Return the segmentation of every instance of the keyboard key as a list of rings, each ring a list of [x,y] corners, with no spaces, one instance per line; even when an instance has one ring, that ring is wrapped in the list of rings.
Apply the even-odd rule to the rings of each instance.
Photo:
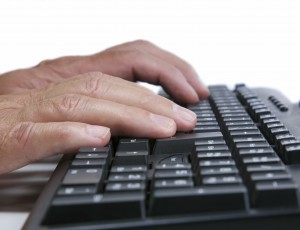
[[[162,163],[158,164],[155,168],[156,169],[176,169],[174,170],[179,169],[191,169],[191,164],[187,163],[183,163],[169,164]]]
[[[164,189],[171,188],[169,189],[186,188],[190,188],[194,186],[194,183],[192,179],[190,178],[183,178],[179,179],[163,179],[155,180],[154,185],[154,189]]]
[[[142,193],[133,192],[131,193],[122,193],[121,197],[118,193],[101,194],[80,196],[58,197],[54,199],[45,219],[43,224],[52,224],[83,223],[87,223],[92,221],[115,220],[138,218],[143,218],[145,213],[144,209],[144,205],[145,195]],[[91,210],[86,212],[82,210]]]
[[[147,167],[143,165],[139,165],[127,166],[114,166],[114,164],[111,168],[110,172],[120,172],[118,173],[126,172],[130,173],[139,172],[145,172],[147,171]]]
[[[103,170],[100,168],[89,168],[87,169],[69,169],[66,174],[62,182],[63,185],[74,185],[93,184],[99,184],[103,179]]]
[[[201,185],[216,185],[233,184],[238,184],[242,183],[242,179],[237,175],[226,175],[222,176],[206,176],[202,177]]]
[[[115,155],[114,164],[117,165],[146,165],[148,161],[149,149],[149,141],[146,139],[120,139]]]
[[[299,163],[300,161],[300,144],[295,144],[293,145],[288,145],[284,147],[284,151],[285,159],[287,159],[287,162],[292,164]]]
[[[81,153],[106,153],[110,151],[110,147],[83,147],[81,148],[80,148],[78,152]]]
[[[223,136],[221,132],[206,132],[204,133],[196,133],[184,134],[180,133],[175,135],[175,136],[169,138],[165,138],[156,140],[156,141],[153,154],[165,154],[176,153],[180,153],[184,152],[191,153],[194,147],[194,142],[197,140],[209,140],[214,139],[218,140],[223,139]]]
[[[220,130],[219,126],[203,126],[199,127],[195,127],[193,130],[193,133],[197,133],[212,132],[216,132],[220,131]]]
[[[291,179],[291,175],[287,172],[284,170],[282,171],[271,171],[265,172],[253,173],[250,175],[250,179],[253,181],[263,181],[274,180]]]
[[[200,176],[208,176],[215,175],[213,176],[219,175],[223,175],[238,174],[239,172],[239,171],[236,166],[232,166],[224,167],[226,166],[223,166],[219,167],[207,167],[200,169],[200,173],[199,171]]]
[[[108,157],[108,153],[106,152],[97,152],[93,153],[77,153],[75,157],[75,159],[107,159]]]
[[[172,165],[183,164],[187,162],[188,160],[187,161],[187,156],[182,154],[172,154],[168,156],[163,158],[160,162],[159,160],[159,164],[166,165]]]
[[[267,148],[271,145],[265,141],[261,141],[257,142],[251,141],[253,142],[244,143],[246,142],[241,143],[238,143],[234,146],[238,149],[243,149],[245,148],[250,149],[248,148],[252,149],[252,148],[256,149],[261,148]]]
[[[192,177],[192,171],[189,169],[178,169],[174,170],[166,169],[157,169],[159,170],[155,170],[154,178],[183,178]]]
[[[140,191],[144,190],[146,186],[145,187],[145,182],[108,182],[105,188],[106,193],[107,192],[125,192]]]
[[[228,160],[230,159],[226,160],[222,159],[220,160],[200,160],[199,165],[200,167],[211,166],[235,166],[235,161],[233,160]]]
[[[150,209],[149,211],[151,216],[170,215],[179,214],[198,213],[212,211],[239,210],[244,210],[248,208],[248,203],[247,192],[245,187],[241,185],[235,186],[229,185],[227,186],[206,187],[190,188],[170,189],[166,189],[154,190],[151,195],[150,202]]]
[[[70,195],[84,195],[95,194],[97,190],[96,189],[96,185],[88,186],[90,185],[86,186],[85,185],[81,186],[75,185],[77,186],[64,186],[59,189],[57,193],[59,195],[69,196]]]
[[[146,179],[146,177],[145,173],[137,172],[134,172],[130,173],[110,173],[108,180],[112,182],[117,181],[141,181]]]
[[[246,171],[249,173],[256,172],[264,172],[277,171],[281,171],[285,170],[285,166],[280,162],[282,161],[278,161],[274,163],[265,164],[253,165],[249,165],[246,167]]]
[[[84,168],[91,167],[96,167],[103,168],[106,164],[106,159],[102,158],[98,158],[100,159],[75,159],[73,160],[71,165],[74,167],[86,167]]]
[[[254,187],[253,198],[252,200],[254,207],[260,207],[258,208],[267,207],[275,207],[298,206],[297,190],[297,186],[296,185],[293,181],[289,180],[271,180],[269,181],[262,181],[255,183]]]

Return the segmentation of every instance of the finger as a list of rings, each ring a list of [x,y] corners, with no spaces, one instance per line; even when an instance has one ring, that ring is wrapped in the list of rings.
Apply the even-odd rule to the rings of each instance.
[[[103,66],[100,68],[105,70],[103,71],[115,76],[119,76],[122,72],[121,77],[131,81],[135,81],[139,80],[155,84],[161,84],[165,89],[176,101],[184,103],[188,103],[192,104],[198,102],[199,98],[198,94],[179,69],[175,66],[164,60],[146,52],[135,49],[134,52],[126,50],[117,52],[116,57],[113,61],[115,61],[114,65],[119,66],[116,68],[112,68],[112,60],[108,61],[111,58],[104,58],[104,61],[99,61],[103,56],[103,54],[95,55],[91,58],[85,63],[94,63],[91,65],[98,66]]]
[[[172,65],[165,61],[154,56],[146,54],[143,54],[133,61],[132,62],[134,76],[141,79],[141,80],[156,84],[162,85],[169,94],[177,101],[183,103],[188,103],[193,104],[198,102],[199,98],[198,94],[195,90],[187,80],[181,71],[180,71]]]
[[[60,83],[53,87],[47,89],[46,93],[40,91],[45,100],[47,97],[48,99],[66,94],[75,94],[114,102],[132,107],[140,108],[140,109],[148,111],[152,113],[168,117],[175,121],[178,130],[185,131],[190,130],[194,127],[196,120],[196,115],[192,112],[163,97],[157,95],[147,89],[136,84],[125,80],[109,76],[99,73],[90,73]],[[100,103],[99,101],[95,101],[92,103]],[[60,101],[55,103],[61,103]]]
[[[1,159],[1,165],[0,174],[4,173],[23,166],[31,162],[53,155],[64,153],[74,152],[81,147],[88,146],[93,146],[97,147],[104,146],[110,141],[110,132],[109,128],[98,126],[94,126],[81,123],[71,122],[57,122],[44,123],[22,122],[14,127],[8,134],[3,146],[7,153],[15,153],[13,154],[4,154],[5,158]]]
[[[172,119],[159,115],[154,114],[148,111],[138,108],[100,99],[97,99],[85,96],[73,94],[68,94],[38,102],[38,103],[24,107],[20,112],[20,116],[22,120],[26,120],[39,122],[56,121],[54,122],[70,121],[79,122],[110,127],[113,135],[130,135],[140,137],[168,137],[173,135],[176,130],[176,124]]]
[[[209,95],[209,91],[208,90],[200,80],[198,75],[192,66],[188,63],[182,59],[175,55],[147,41],[139,41],[133,44],[140,46],[142,50],[147,51],[148,53],[153,55],[171,64],[180,70],[180,72],[185,76],[186,80],[193,88],[197,93],[200,98],[205,98]]]

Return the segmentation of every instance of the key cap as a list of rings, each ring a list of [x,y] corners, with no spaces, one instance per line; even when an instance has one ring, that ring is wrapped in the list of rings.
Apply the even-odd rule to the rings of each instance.
[[[197,122],[195,127],[210,126],[218,126],[218,122],[214,121],[207,121],[205,122]]]
[[[257,149],[258,148],[268,148],[268,147],[270,148],[269,142],[268,144],[266,141],[261,141],[259,142],[254,142],[242,143],[238,143],[234,146],[238,149],[246,149],[244,148],[248,149],[251,148],[249,149],[253,148]]]
[[[187,160],[187,156],[182,154],[174,154],[167,157],[164,157],[163,159],[159,161],[159,164],[168,164],[166,165],[174,164],[172,165],[176,164],[180,164],[185,163],[189,160]]]
[[[143,165],[126,166],[114,166],[114,164],[111,168],[110,172],[120,172],[118,173],[126,172],[130,173],[141,172],[145,172],[147,171],[147,167]]]
[[[119,181],[141,181],[146,179],[146,177],[145,173],[138,172],[135,172],[131,173],[110,173],[108,180],[112,182]]]
[[[273,163],[267,164],[252,165],[248,165],[246,168],[246,170],[248,173],[263,172],[276,171],[280,171],[285,170],[285,167],[281,161],[278,161],[278,162],[271,164]]]
[[[160,154],[181,153],[191,153],[194,147],[194,142],[197,140],[203,140],[214,139],[218,140],[223,139],[223,136],[221,132],[206,132],[204,133],[192,133],[188,134],[178,133],[174,136],[169,138],[157,139],[154,148],[153,154]]]
[[[188,178],[193,176],[192,171],[189,169],[178,169],[174,170],[164,169],[157,169],[159,170],[155,170],[154,177],[155,178]]]
[[[206,140],[196,140],[195,143],[196,146],[207,145],[225,145],[226,143],[224,139],[213,139],[209,140],[210,139]]]
[[[108,157],[108,153],[106,152],[101,153],[97,152],[93,153],[77,153],[75,157],[75,159],[96,159],[94,158],[99,159],[107,159]]]
[[[220,131],[220,127],[218,126],[203,126],[199,127],[195,127],[193,130],[193,133],[200,133],[211,132],[215,132]]]
[[[105,167],[106,163],[106,159],[101,158],[99,159],[74,159],[71,164],[73,168],[74,167],[86,167],[84,168],[90,167],[94,167],[101,168]]]
[[[168,164],[162,163],[164,164],[159,164],[154,168],[157,169],[191,169],[191,164],[187,163],[180,163],[172,164]]]
[[[242,157],[248,156],[257,157],[262,156],[260,155],[267,156],[274,156],[275,154],[274,150],[270,147],[265,147],[263,148],[251,148],[239,149],[237,152],[238,155]]]
[[[78,152],[81,153],[106,153],[110,151],[110,147],[83,147],[81,148],[80,148]]]
[[[253,137],[255,138],[251,137],[234,138],[233,137],[232,142],[236,144],[239,143],[246,143],[257,142],[266,141],[264,137],[260,136],[262,137]]]
[[[153,190],[150,198],[149,211],[152,216],[180,214],[197,213],[211,211],[238,210],[244,210],[248,208],[248,201],[246,188],[242,185],[235,186],[231,185],[227,186],[219,186],[190,188],[166,189]]]
[[[87,169],[69,169],[66,174],[66,175],[63,180],[62,184],[65,185],[72,185],[76,184],[80,185],[89,184],[97,184],[101,182],[102,181],[103,171],[102,169],[98,168],[89,168]]]
[[[255,124],[251,121],[243,121],[245,122],[238,121],[235,121],[231,122],[225,122],[225,124],[227,127],[242,126],[246,126],[253,125]]]
[[[243,131],[231,131],[230,134],[232,137],[233,138],[238,138],[253,137],[261,137],[262,135],[258,129],[257,130]]]
[[[206,176],[202,177],[202,184],[205,185],[212,185],[229,184],[238,184],[242,183],[242,179],[237,175],[224,175],[222,176]]]
[[[298,163],[300,162],[300,144],[296,144],[292,145],[288,145],[284,147],[284,153],[285,157],[289,163],[293,164]]]
[[[291,175],[287,172],[284,170],[282,171],[273,171],[263,172],[255,173],[251,173],[250,178],[253,181],[261,181],[276,180],[291,179]]]
[[[201,167],[212,166],[235,166],[235,161],[233,160],[225,160],[221,159],[223,160],[200,160],[199,163],[200,169]]]
[[[252,202],[255,208],[256,207],[268,207],[297,206],[298,204],[297,192],[297,187],[295,183],[293,181],[289,180],[272,180],[270,181],[262,181],[255,183],[254,188],[254,190],[252,198]]]
[[[236,166],[229,166],[225,167],[226,166],[222,167],[207,167],[200,169],[199,174],[201,176],[210,176],[223,175],[238,174],[239,172]]]
[[[244,157],[242,160],[243,164],[247,165],[252,164],[270,164],[280,162],[280,159],[278,157],[272,156],[255,156],[253,157]]]
[[[108,192],[127,192],[138,191],[142,191],[144,190],[146,186],[144,181],[140,182],[111,182],[107,183],[106,188],[105,186],[105,191]]]
[[[213,152],[222,151],[220,152],[224,151],[228,151],[228,146],[223,144],[224,145],[198,145],[200,146],[196,145],[195,146],[195,150],[197,153],[200,152]]]
[[[213,159],[229,159],[233,156],[232,155],[230,151],[212,151],[208,152],[196,152],[196,156],[194,156],[193,155],[193,159],[195,159],[194,157],[195,157],[202,160],[203,159],[208,159],[206,160]]]
[[[115,155],[114,164],[117,165],[145,165],[148,163],[149,147],[149,141],[146,139],[120,139]]]
[[[64,186],[59,189],[57,193],[59,195],[82,195],[95,194],[96,192],[96,187],[95,185],[91,186],[85,186],[87,185],[80,186],[77,185],[73,186]]]
[[[165,179],[155,180],[154,185],[154,189],[162,189],[171,188],[175,189],[180,188],[190,188],[194,186],[194,183],[192,179],[190,178],[183,178],[179,179]]]
[[[114,193],[110,193],[91,195],[77,196],[59,197],[55,197],[44,221],[45,225],[52,224],[83,223],[87,223],[92,221],[115,220],[138,218],[143,218],[145,214],[144,205],[145,197],[144,193],[138,192],[128,192],[121,195]],[[90,210],[85,212],[84,210]]]

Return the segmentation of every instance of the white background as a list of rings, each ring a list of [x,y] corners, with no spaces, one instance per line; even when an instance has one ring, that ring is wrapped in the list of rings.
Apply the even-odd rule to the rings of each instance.
[[[119,43],[137,39],[146,39],[182,57],[192,64],[198,72],[204,84],[224,83],[230,86],[242,82],[250,86],[266,86],[278,88],[292,100],[296,102],[300,99],[299,87],[300,65],[300,0],[252,0],[248,1],[238,0],[99,0],[81,0],[65,1],[61,0],[17,1],[12,0],[8,1],[2,0],[0,4],[0,72],[36,65],[42,60],[65,55],[73,55],[94,53]],[[21,214],[19,219],[12,215],[9,219],[4,214],[0,215],[1,225],[7,225],[5,229],[19,229],[26,216]]]
[[[185,0],[80,0],[73,1],[53,0],[25,1],[2,1],[0,8],[0,72],[4,72],[12,69],[34,65],[44,59],[53,58],[64,55],[71,55],[95,53],[116,44],[135,39],[146,39],[184,58],[195,67],[205,84],[224,83],[231,85],[235,83],[244,82],[250,86],[263,85],[279,88],[294,101],[300,98],[297,89],[297,80],[300,74],[300,1],[294,0]]]

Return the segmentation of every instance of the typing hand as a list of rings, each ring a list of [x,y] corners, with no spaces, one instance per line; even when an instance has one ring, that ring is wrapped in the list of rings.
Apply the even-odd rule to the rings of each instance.
[[[80,56],[64,57],[53,60],[44,61],[32,68],[13,71],[5,74],[1,77],[0,94],[22,93],[32,89],[44,87],[51,83],[55,82],[81,74],[89,72],[99,71],[110,75],[120,77],[132,81],[143,81],[155,84],[159,84],[163,86],[168,93],[179,102],[190,103],[196,103],[200,99],[208,96],[208,91],[200,82],[196,73],[190,65],[178,57],[166,51],[159,48],[153,44],[146,41],[139,40],[116,46],[96,54],[88,56]]]
[[[29,163],[48,156],[56,154],[72,152],[83,146],[103,146],[107,144],[111,135],[127,135],[141,137],[167,137],[172,135],[178,130],[189,130],[194,127],[196,120],[195,114],[137,84],[118,78],[103,74],[99,72],[91,72],[51,84],[44,88],[32,90],[26,93],[5,95],[0,96],[0,131],[0,174],[16,169]]]

